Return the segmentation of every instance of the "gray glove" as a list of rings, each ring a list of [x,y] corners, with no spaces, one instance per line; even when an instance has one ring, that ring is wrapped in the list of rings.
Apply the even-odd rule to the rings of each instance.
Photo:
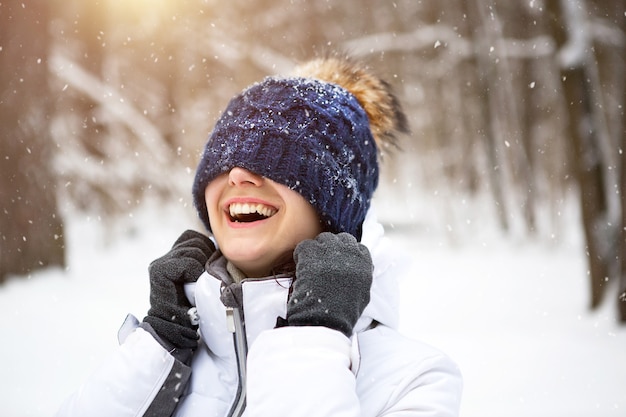
[[[192,323],[188,313],[191,306],[184,292],[184,284],[188,282],[195,282],[204,271],[205,263],[215,250],[213,242],[206,236],[192,230],[186,230],[177,240],[170,251],[165,255],[151,263],[149,267],[150,285],[150,308],[144,322],[149,324],[154,331],[168,347],[178,349],[175,355],[187,360],[192,350],[196,348],[198,343],[197,326]]]
[[[299,243],[294,252],[294,258],[296,265],[296,276],[293,286],[293,291],[288,302],[286,323],[282,322],[277,326],[322,326],[337,330],[350,337],[357,321],[370,300],[370,291],[373,274],[373,266],[369,250],[348,233],[334,234],[325,231],[312,240],[306,240]]]

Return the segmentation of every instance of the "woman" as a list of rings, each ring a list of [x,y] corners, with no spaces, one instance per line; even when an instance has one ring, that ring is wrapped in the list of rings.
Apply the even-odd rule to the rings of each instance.
[[[150,264],[151,308],[142,323],[130,316],[120,332],[121,348],[62,407],[58,415],[121,416],[457,416],[461,393],[461,377],[455,364],[443,353],[397,333],[397,277],[402,267],[370,210],[371,197],[378,184],[379,149],[393,143],[396,133],[406,132],[406,119],[388,85],[359,64],[344,58],[326,58],[302,65],[291,78],[269,77],[233,98],[212,132],[197,169],[193,187],[194,205],[213,239],[191,230],[182,234],[169,253]]]

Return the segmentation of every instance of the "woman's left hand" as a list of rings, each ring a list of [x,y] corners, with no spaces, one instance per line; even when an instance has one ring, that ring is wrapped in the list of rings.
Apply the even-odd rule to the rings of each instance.
[[[313,240],[306,240],[299,243],[294,252],[294,259],[296,263],[296,277],[292,294],[288,302],[286,322],[290,326],[324,326],[341,332],[349,338],[352,334],[354,326],[369,302],[373,271],[372,261],[368,249],[348,233],[335,234],[324,231]]]

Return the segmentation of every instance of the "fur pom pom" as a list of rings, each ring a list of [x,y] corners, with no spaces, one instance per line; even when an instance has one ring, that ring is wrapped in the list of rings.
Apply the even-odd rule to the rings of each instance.
[[[373,74],[367,67],[360,63],[345,57],[340,58],[328,57],[313,60],[300,65],[294,71],[292,75],[307,78],[313,78],[330,83],[336,84],[347,90],[354,95],[365,111],[369,119],[371,132],[380,150],[391,145],[396,146],[397,134],[409,132],[407,119],[396,96],[392,93],[390,85],[386,82]]]

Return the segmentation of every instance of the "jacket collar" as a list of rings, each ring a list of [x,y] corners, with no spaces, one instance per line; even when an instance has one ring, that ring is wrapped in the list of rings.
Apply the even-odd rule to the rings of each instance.
[[[206,268],[208,277],[214,282],[210,284],[212,298],[219,303],[228,307],[243,309],[248,337],[248,343],[251,344],[261,331],[274,327],[278,316],[285,318],[286,308],[292,278],[286,274],[258,279],[242,278],[239,283],[229,271],[228,262],[218,250],[207,262]],[[361,242],[368,247],[374,264],[374,275],[372,284],[370,302],[355,326],[355,332],[360,332],[368,328],[374,321],[393,328],[398,327],[398,307],[399,297],[397,285],[397,278],[408,261],[407,257],[397,250],[384,235],[384,229],[377,220],[374,212],[371,208],[364,222]],[[197,302],[202,303],[203,296],[195,294]]]

